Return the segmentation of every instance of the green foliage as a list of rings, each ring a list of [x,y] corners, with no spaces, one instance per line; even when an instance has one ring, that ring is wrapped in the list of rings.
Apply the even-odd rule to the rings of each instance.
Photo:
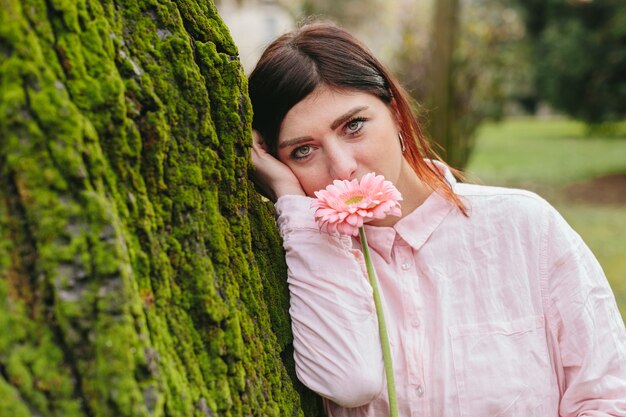
[[[280,356],[290,356],[284,263],[275,262],[279,239],[269,211],[252,193],[248,180],[250,107],[246,94],[247,87],[234,44],[211,2],[56,0],[6,0],[0,10],[0,282],[0,414],[55,416],[184,416],[303,415],[298,394]],[[253,252],[253,233],[265,234],[274,247]],[[273,308],[270,315],[264,287],[271,287]],[[314,399],[306,415],[317,415]]]
[[[480,124],[484,119],[499,120],[504,116],[505,103],[515,97],[526,94],[532,88],[531,66],[528,60],[528,45],[524,40],[525,34],[523,24],[516,10],[499,1],[489,0],[480,0],[466,4],[463,10],[459,46],[455,56],[457,71],[456,91],[457,101],[461,103],[459,113],[462,124],[468,126],[462,130],[473,135]]]
[[[451,61],[450,78],[450,109],[452,120],[444,128],[449,131],[450,141],[442,144],[447,152],[448,162],[463,168],[471,154],[477,129],[484,120],[502,118],[505,103],[513,97],[527,95],[532,87],[531,68],[527,58],[528,46],[523,41],[524,29],[517,12],[507,4],[497,0],[481,0],[464,3],[460,6],[456,45]],[[433,78],[431,74],[434,56],[442,52],[436,46],[431,36],[425,36],[423,25],[416,24],[421,10],[410,9],[403,22],[403,38],[397,52],[394,68],[400,79],[418,103],[424,103],[423,113],[435,123],[440,109],[432,103],[438,101],[430,87]],[[443,142],[441,138],[435,137],[438,142]]]
[[[300,0],[300,11],[303,16],[314,16],[332,20],[346,27],[354,29],[369,23],[377,17],[373,12],[385,4],[380,0],[344,0],[340,1],[332,0]]]
[[[516,2],[524,12],[527,29],[534,46],[534,57],[536,92],[536,98],[546,100],[555,108],[573,117],[592,125],[612,121],[619,121],[626,117],[626,0],[586,1],[542,0]]]

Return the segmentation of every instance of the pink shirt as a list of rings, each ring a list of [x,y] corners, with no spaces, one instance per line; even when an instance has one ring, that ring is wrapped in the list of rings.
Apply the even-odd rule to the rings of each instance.
[[[578,416],[626,416],[626,332],[613,295],[601,267],[581,239],[549,204],[530,192],[455,183],[449,172],[446,176],[471,212],[469,218],[435,192],[423,204],[392,227],[365,226],[381,291],[389,331],[400,416],[466,417],[513,416],[527,417]],[[323,397],[329,417],[388,416],[387,394],[374,304],[358,239],[332,236],[320,231],[313,219],[312,198],[285,195],[276,204],[289,272],[292,324],[297,375],[302,382]]]

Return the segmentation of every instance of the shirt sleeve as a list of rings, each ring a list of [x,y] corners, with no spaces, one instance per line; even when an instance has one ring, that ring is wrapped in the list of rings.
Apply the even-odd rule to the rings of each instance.
[[[545,232],[542,264],[546,289],[550,330],[558,350],[557,376],[561,395],[559,415],[564,417],[583,416],[626,416],[626,331],[609,284],[601,267],[589,249],[582,240],[553,208],[549,207]]]
[[[311,198],[299,196],[283,196],[277,201],[278,225],[283,241],[288,269],[288,281],[290,293],[290,312],[294,342],[294,353],[297,375],[301,382],[322,396],[344,407],[357,407],[370,402],[380,394],[384,384],[384,370],[378,332],[378,326],[372,292],[361,251],[353,248],[351,236],[333,236],[319,230],[314,220]]]

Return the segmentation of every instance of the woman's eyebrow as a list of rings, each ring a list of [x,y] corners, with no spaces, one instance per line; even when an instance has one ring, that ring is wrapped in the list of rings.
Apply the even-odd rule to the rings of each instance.
[[[281,149],[287,147],[293,146],[306,142],[312,138],[309,136],[304,136],[302,137],[298,137],[287,140],[284,141],[278,144],[278,148]]]
[[[356,114],[364,110],[368,109],[368,106],[357,106],[336,119],[329,127],[333,130]]]
[[[330,127],[333,130],[349,119],[356,114],[360,112],[369,108],[368,106],[358,106],[351,109],[333,121]],[[302,136],[286,140],[278,144],[278,148],[280,149],[300,144],[306,142],[312,138],[309,136]]]

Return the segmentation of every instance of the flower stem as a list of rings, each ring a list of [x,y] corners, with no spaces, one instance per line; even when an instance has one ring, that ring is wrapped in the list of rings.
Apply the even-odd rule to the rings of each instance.
[[[369,280],[372,287],[379,328],[380,339],[383,356],[386,378],[387,382],[388,398],[391,417],[398,417],[397,401],[391,353],[388,334],[380,294],[378,288],[376,273],[371,261],[368,244],[365,233],[364,227],[359,227],[359,233],[363,252],[366,264]]]

